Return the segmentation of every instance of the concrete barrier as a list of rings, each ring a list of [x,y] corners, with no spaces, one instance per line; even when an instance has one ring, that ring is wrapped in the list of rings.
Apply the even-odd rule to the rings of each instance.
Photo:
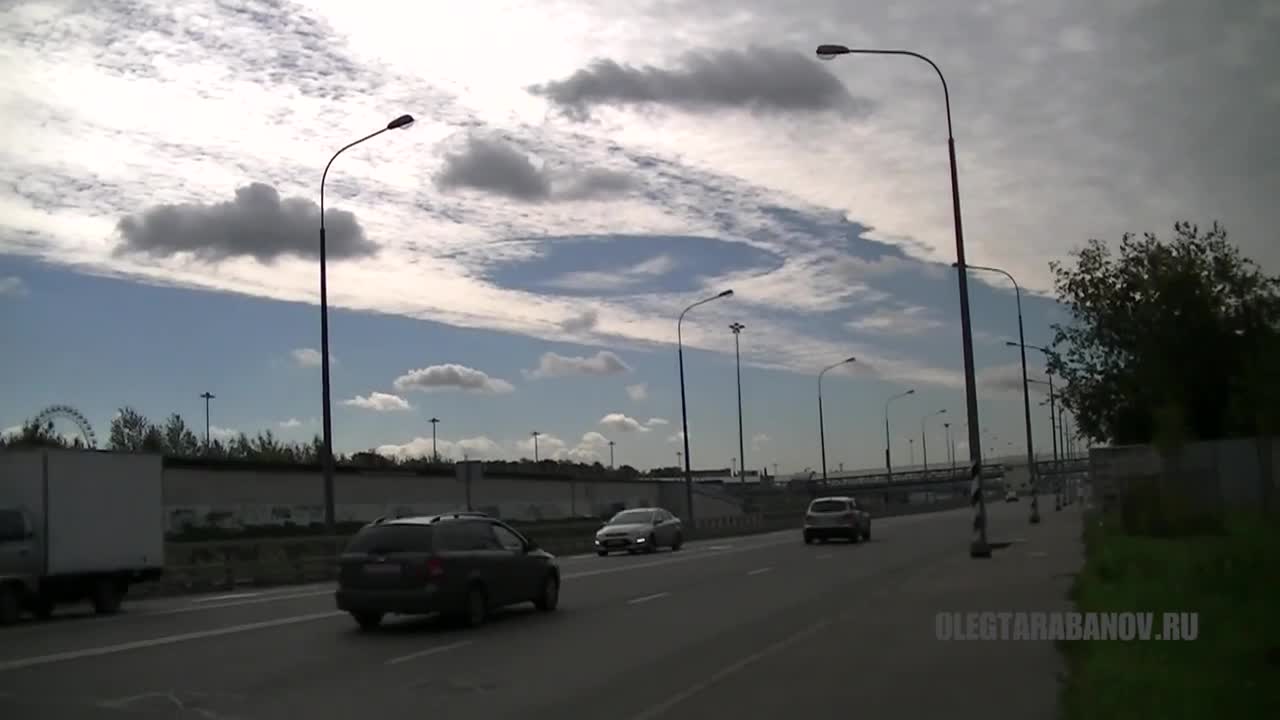
[[[336,556],[347,541],[348,537],[303,537],[175,543],[168,544],[165,575],[158,581],[136,586],[129,593],[134,597],[151,597],[226,590],[248,587],[263,587],[331,581],[336,577]],[[696,530],[685,535],[691,539],[709,539],[749,535],[801,528],[802,513],[788,511],[709,519],[699,522]],[[543,532],[530,528],[524,529],[540,546],[555,555],[568,556],[592,552],[594,533],[599,523],[567,529],[563,526]],[[872,510],[873,519],[928,512],[937,512],[967,507],[967,499],[927,505],[897,505]]]

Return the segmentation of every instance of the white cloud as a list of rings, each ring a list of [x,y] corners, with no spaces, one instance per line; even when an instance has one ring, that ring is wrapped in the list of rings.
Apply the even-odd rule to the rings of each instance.
[[[609,413],[599,420],[600,425],[617,432],[648,432],[650,429],[637,420],[622,413]]]
[[[767,444],[771,442],[771,438],[765,433],[755,433],[751,439],[751,450],[754,452],[758,452]]]
[[[932,312],[927,308],[919,306],[905,306],[894,308],[880,308],[871,313],[848,322],[845,326],[852,330],[868,333],[894,335],[916,335],[943,327],[944,323],[939,319],[932,316]]]
[[[546,286],[561,289],[580,291],[620,290],[668,274],[676,268],[676,261],[668,255],[662,254],[628,268],[615,271],[579,271],[562,274],[545,283]]]
[[[572,375],[609,375],[630,372],[631,368],[613,352],[603,350],[590,357],[575,357],[563,356],[553,352],[543,353],[538,368],[524,371],[525,376],[531,379],[540,379],[562,377]]]
[[[537,449],[539,459],[544,459],[561,457],[568,449],[567,443],[553,434],[540,433],[537,438]],[[534,439],[531,435],[515,443],[517,450],[525,456],[532,458],[535,447]]]
[[[639,402],[644,400],[648,397],[647,388],[647,384],[643,383],[628,385],[625,389],[628,396],[631,400]]]
[[[6,296],[18,298],[25,297],[29,294],[29,290],[26,284],[22,278],[17,276],[0,277],[0,296]]]
[[[467,459],[478,460],[491,460],[504,459],[509,455],[501,444],[486,436],[477,436],[458,440],[436,439],[435,449],[442,457],[457,460]],[[423,437],[419,436],[403,444],[384,444],[375,448],[376,453],[391,457],[418,458],[431,457],[433,442],[430,436]]]
[[[684,439],[684,432],[677,432],[667,437],[667,443],[683,443]]]
[[[393,385],[398,390],[432,391],[446,389],[493,393],[498,394],[511,392],[515,389],[508,381],[491,377],[485,372],[458,364],[451,364],[436,365],[408,371],[395,379]]]
[[[319,350],[311,348],[298,348],[291,351],[290,355],[296,364],[301,367],[321,367],[322,356]],[[336,358],[330,352],[330,361],[331,365],[337,363]]]
[[[402,398],[393,394],[378,392],[372,392],[366,396],[358,396],[342,401],[343,405],[370,410],[377,412],[394,412],[407,411],[411,409],[410,404]]]
[[[19,425],[11,426],[0,430],[0,437],[7,437],[20,435],[23,427]]]
[[[279,422],[278,425],[281,429],[294,429],[302,426],[303,422],[296,418],[290,418],[286,420]]]
[[[216,426],[210,426],[209,433],[211,439],[225,442],[234,439],[240,435],[242,431],[235,429]]]
[[[979,370],[975,379],[979,388],[995,389],[1006,392],[1022,393],[1022,375],[1020,362],[1010,363],[985,367]],[[1040,384],[1048,381],[1048,377],[1041,369],[1028,364],[1028,372],[1029,388],[1032,393],[1038,393],[1047,394],[1048,389],[1046,385]]]
[[[650,427],[664,426],[670,423],[669,421],[663,418],[657,417],[652,417],[647,420],[645,424]]]

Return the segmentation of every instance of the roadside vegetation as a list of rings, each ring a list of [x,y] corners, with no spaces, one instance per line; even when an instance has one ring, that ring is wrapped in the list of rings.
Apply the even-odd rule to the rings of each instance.
[[[1084,612],[1153,612],[1158,633],[1163,612],[1197,613],[1195,640],[1075,641],[1060,643],[1069,668],[1062,695],[1064,717],[1074,720],[1280,717],[1280,513],[1270,446],[1260,444],[1259,460],[1267,482],[1259,506],[1228,511],[1205,501],[1204,483],[1217,481],[1178,470],[1179,450],[1199,440],[1275,437],[1280,427],[1280,279],[1266,275],[1227,241],[1226,231],[1217,225],[1207,232],[1179,222],[1172,241],[1124,236],[1117,254],[1097,240],[1075,254],[1075,265],[1054,264],[1058,296],[1072,319],[1057,330],[1049,370],[1065,380],[1062,398],[1077,420],[1077,428],[1099,445],[1150,444],[1162,455],[1165,469],[1128,480],[1114,506],[1088,517],[1084,533],[1086,562],[1071,591],[1077,610]]]

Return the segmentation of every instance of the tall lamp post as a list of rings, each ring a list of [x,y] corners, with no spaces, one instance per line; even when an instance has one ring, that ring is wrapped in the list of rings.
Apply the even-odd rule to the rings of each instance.
[[[925,415],[921,420],[922,457],[923,461],[923,471],[927,479],[928,471],[927,440],[926,426],[928,418],[940,415],[947,413],[946,409],[940,409],[932,413]]]
[[[972,558],[990,558],[991,550],[987,536],[985,499],[981,469],[982,458],[976,382],[967,276],[962,224],[957,165],[948,86],[941,70],[931,59],[919,53],[907,50],[850,48],[842,45],[825,44],[818,46],[816,53],[820,59],[829,60],[839,56],[853,54],[902,56],[911,57],[928,63],[936,73],[942,83],[948,135],[947,141],[950,170],[958,282],[966,392],[966,406],[969,429],[970,481],[970,499],[974,512],[970,553]]]
[[[1051,431],[1053,443],[1053,453],[1055,477],[1055,510],[1061,510],[1061,492],[1060,488],[1061,482],[1060,473],[1058,432],[1056,422],[1057,418],[1054,389],[1052,379],[1053,375],[1049,373],[1047,384],[1049,388]],[[1006,345],[1013,346],[1019,346],[1023,351],[1025,358],[1025,349],[1035,350],[1041,353],[1047,358],[1051,356],[1051,352],[1048,348],[1029,344],[1022,341],[1018,343],[1007,342]],[[1027,382],[1024,373],[1024,383]]]
[[[206,422],[205,445],[205,451],[207,455],[211,449],[210,422],[210,401],[217,396],[207,391],[198,396],[205,400],[205,416]]]
[[[885,452],[886,484],[892,484],[893,475],[891,457],[891,438],[889,414],[889,408],[891,403],[895,400],[909,396],[914,395],[916,389],[912,388],[892,396],[886,401],[884,409],[885,440],[886,444]]]
[[[680,313],[677,323],[678,357],[679,375],[681,395],[683,454],[684,473],[686,489],[686,517],[690,529],[696,529],[696,521],[694,508],[693,485],[690,456],[689,452],[690,446],[687,417],[687,401],[684,374],[682,332],[682,322],[687,313],[697,307],[715,300],[732,296],[733,290],[729,289],[698,301],[688,306]]]
[[[944,422],[945,437],[947,453],[947,461],[951,472],[954,472],[954,450],[951,432],[951,422]]]
[[[538,439],[541,433],[538,431],[532,431],[531,436],[533,441],[534,459],[535,463],[539,463],[539,454]]]
[[[432,417],[429,422],[431,423],[432,429],[432,463],[439,463],[439,455],[437,451],[437,426],[440,421],[437,417]]]
[[[827,481],[827,468],[825,450],[825,440],[824,417],[822,397],[822,379],[826,372],[840,366],[856,362],[856,357],[850,357],[843,360],[823,368],[818,375],[818,403],[820,438],[820,447],[823,483],[825,488]]]
[[[324,169],[320,186],[320,222],[319,245],[321,325],[322,418],[323,445],[321,458],[324,489],[325,517],[328,535],[332,538],[336,533],[336,518],[334,492],[334,466],[332,432],[327,289],[326,235],[324,197],[325,186],[329,169],[338,156],[348,149],[390,130],[406,128],[413,124],[414,118],[406,113],[391,121],[387,126],[342,147],[330,159]]]
[[[1033,435],[1028,382],[1023,315],[1021,305],[1021,296],[1020,287],[1015,278],[1008,272],[1002,269],[988,266],[968,265],[969,269],[1001,274],[1011,282],[1015,290],[1018,326],[1018,343],[1005,343],[1011,346],[1017,346],[1020,350],[1027,462],[1032,486],[1032,497],[1029,522],[1036,525],[1041,521],[1038,504],[1038,474],[1034,458]]]
[[[614,453],[615,441],[609,440],[608,444],[609,448],[610,456],[610,469],[613,469],[615,465],[614,458]]]
[[[734,322],[729,327],[734,336],[735,348],[737,387],[738,422],[740,453],[739,453],[741,473],[745,474],[746,465],[744,439],[742,400],[741,365],[740,360],[740,345],[739,341],[740,333],[746,327],[742,323]]]

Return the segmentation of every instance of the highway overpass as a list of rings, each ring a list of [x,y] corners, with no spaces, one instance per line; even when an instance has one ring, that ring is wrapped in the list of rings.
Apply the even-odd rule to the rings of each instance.
[[[878,520],[871,543],[804,546],[797,531],[692,543],[680,552],[643,556],[562,558],[562,607],[553,615],[513,608],[478,630],[456,630],[431,619],[393,621],[380,632],[359,633],[351,619],[335,610],[329,585],[232,591],[214,595],[139,602],[116,618],[70,617],[0,629],[0,717],[20,719],[236,718],[242,720],[348,720],[359,716],[544,720],[775,720],[779,718],[925,718],[1053,717],[1056,705],[1058,661],[1053,643],[940,642],[935,637],[935,614],[976,609],[1065,609],[1068,575],[1078,567],[1079,516],[1071,512],[1048,515],[1044,524],[1028,529],[1024,507],[992,505],[991,539],[1015,542],[990,560],[973,561],[967,554],[969,510]]]

